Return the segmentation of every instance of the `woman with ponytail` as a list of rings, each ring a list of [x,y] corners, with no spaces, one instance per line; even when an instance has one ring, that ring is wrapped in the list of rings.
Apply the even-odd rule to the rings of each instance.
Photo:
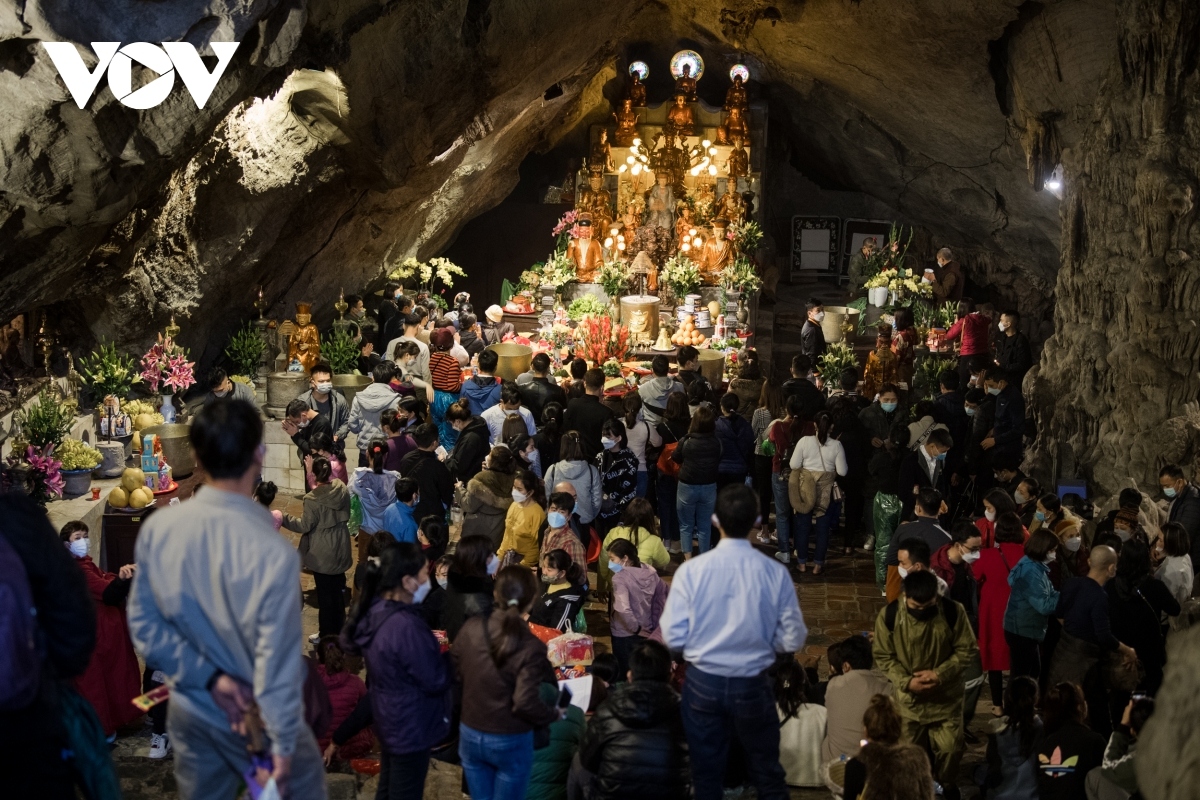
[[[806,512],[797,510],[795,516],[795,539],[800,573],[805,572],[808,555],[808,544],[813,525],[813,517],[816,516],[816,546],[814,576],[823,573],[831,529],[838,524],[841,510],[841,501],[835,480],[837,476],[846,476],[848,469],[845,451],[840,441],[831,436],[832,416],[822,411],[817,416],[815,422],[817,430],[814,435],[802,437],[793,450],[789,465],[793,471],[792,484],[801,479],[801,471],[814,474],[816,485],[815,504]],[[790,559],[788,551],[780,547],[775,557],[786,565]]]
[[[341,631],[345,616],[346,573],[353,564],[348,526],[350,515],[350,495],[342,481],[332,477],[331,461],[320,455],[310,461],[315,487],[303,496],[303,513],[301,517],[284,516],[283,527],[301,535],[298,547],[303,567],[313,574],[316,590],[319,615],[319,634],[309,637],[314,646],[320,637],[338,635]]]
[[[495,610],[487,616],[470,618],[463,626],[450,652],[462,684],[462,709],[459,750],[471,797],[477,800],[519,800],[525,797],[532,765],[535,729],[545,729],[565,712],[543,702],[539,693],[541,684],[557,682],[544,644],[531,633],[526,620],[538,596],[538,582],[532,571],[518,564],[499,570],[494,591]]]
[[[448,737],[453,676],[447,659],[419,609],[431,588],[430,567],[418,544],[399,543],[386,546],[379,557],[368,562],[364,587],[353,608],[340,642],[347,652],[364,655],[370,679],[370,697],[375,731],[381,743],[381,770],[376,798],[380,800],[420,800],[423,796],[431,749]]]
[[[377,438],[367,444],[366,455],[369,466],[357,468],[350,477],[349,492],[359,500],[362,516],[357,541],[359,571],[363,569],[362,564],[366,557],[366,549],[375,533],[386,530],[384,519],[386,511],[396,501],[395,486],[401,476],[398,472],[384,469],[384,464],[390,448],[384,438]],[[361,583],[356,571],[355,586]]]

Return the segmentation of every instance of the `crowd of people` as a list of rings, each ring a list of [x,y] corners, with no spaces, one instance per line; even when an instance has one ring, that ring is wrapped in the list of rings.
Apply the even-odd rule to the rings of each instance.
[[[56,537],[27,499],[0,495],[0,567],[23,564],[40,639],[30,688],[12,664],[4,712],[28,734],[12,750],[31,765],[15,783],[45,797],[73,797],[73,780],[116,780],[101,748],[85,761],[86,728],[102,740],[142,715],[131,699],[165,684],[171,700],[151,708],[152,758],[171,756],[180,797],[234,797],[244,781],[271,782],[288,798],[324,798],[324,772],[373,753],[379,758],[378,798],[421,798],[433,759],[462,765],[463,792],[474,798],[720,798],[729,789],[751,785],[761,799],[787,798],[791,787],[826,786],[843,798],[954,799],[971,779],[987,797],[1106,800],[1138,795],[1135,748],[1163,681],[1168,633],[1187,624],[1195,570],[1189,554],[1200,536],[1200,492],[1174,464],[1161,471],[1162,502],[1131,487],[1099,521],[1077,495],[1061,496],[1020,471],[1025,417],[1019,377],[994,353],[972,352],[939,376],[939,397],[906,407],[906,390],[891,382],[862,397],[858,372],[819,389],[808,354],[797,355],[781,387],[764,379],[750,350],[739,378],[760,384],[757,405],[707,383],[693,347],[680,348],[678,375],[660,355],[647,378],[614,409],[603,398],[604,373],[577,359],[557,381],[544,354],[516,382],[501,380],[485,343],[503,336],[501,318],[483,329],[466,303],[438,319],[399,296],[363,334],[363,363],[373,382],[347,404],[324,364],[311,369],[311,389],[288,406],[283,424],[304,466],[306,487],[296,515],[271,509],[278,492],[262,479],[265,451],[261,413],[218,376],[191,427],[191,444],[206,481],[191,499],[145,515],[133,563],[106,574],[88,558],[88,528],[71,522]],[[803,658],[807,632],[795,583],[826,579],[831,561],[868,557],[884,604],[872,627],[829,646],[827,676]],[[584,633],[598,624],[612,636],[593,659],[591,698],[572,704],[548,658],[545,634]],[[990,701],[986,755],[963,779],[969,729],[985,687]],[[302,651],[300,570],[313,578],[318,628]],[[359,453],[352,467],[345,452],[352,433]],[[461,512],[461,527],[451,543],[451,512]]]

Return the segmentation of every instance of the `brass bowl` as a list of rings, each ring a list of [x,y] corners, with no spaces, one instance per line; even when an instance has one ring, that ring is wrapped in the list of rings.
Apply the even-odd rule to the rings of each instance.
[[[533,350],[530,346],[507,342],[489,345],[486,349],[497,353],[499,359],[495,374],[507,381],[515,381],[520,374],[529,371],[533,354]]]
[[[177,423],[151,426],[140,431],[141,436],[152,434],[157,435],[162,447],[163,458],[172,469],[172,477],[177,480],[191,475],[195,468],[194,456],[189,438],[190,425]]]

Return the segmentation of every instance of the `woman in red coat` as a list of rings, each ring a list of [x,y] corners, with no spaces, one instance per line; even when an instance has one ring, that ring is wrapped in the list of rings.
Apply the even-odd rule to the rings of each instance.
[[[958,371],[961,386],[967,386],[972,372],[991,365],[990,331],[991,321],[989,317],[976,311],[974,302],[970,300],[959,300],[957,307],[957,319],[943,337],[943,341],[950,342],[961,336],[961,343],[959,352]]]
[[[369,726],[358,731],[344,744],[339,747],[333,746],[332,741],[335,732],[355,709],[362,697],[367,694],[367,689],[361,678],[346,669],[346,656],[337,643],[337,637],[327,636],[318,643],[317,652],[319,663],[318,670],[329,695],[332,713],[331,721],[325,735],[317,741],[329,764],[335,754],[341,760],[364,757],[370,753],[374,744],[374,734]]]
[[[975,526],[980,532],[982,542],[981,549],[993,548],[995,544],[995,520],[1005,513],[1017,511],[1017,507],[1011,496],[1002,489],[997,487],[988,491],[983,498],[984,516],[975,520]],[[1028,540],[1029,534],[1028,530],[1023,530],[1024,541]]]
[[[74,681],[76,690],[92,704],[106,735],[113,737],[117,729],[134,721],[143,714],[131,702],[141,694],[141,673],[128,631],[124,605],[131,586],[135,565],[124,565],[117,574],[100,571],[88,554],[89,528],[80,521],[71,521],[62,527],[60,537],[83,571],[95,606],[97,621],[96,644],[86,671]]]
[[[981,548],[980,557],[972,566],[980,593],[978,641],[983,669],[987,671],[993,706],[993,716],[1002,716],[1003,688],[1003,671],[1009,669],[1009,651],[1004,635],[1003,620],[1010,594],[1008,573],[1024,555],[1024,529],[1018,516],[1011,511],[1000,515],[994,522],[996,546]]]

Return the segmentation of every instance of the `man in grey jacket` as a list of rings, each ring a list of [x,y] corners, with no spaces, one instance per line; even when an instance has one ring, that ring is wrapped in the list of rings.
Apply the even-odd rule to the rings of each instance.
[[[210,478],[192,499],[157,512],[143,524],[136,546],[137,571],[128,604],[128,627],[142,658],[166,674],[171,693],[167,728],[175,752],[175,773],[180,798],[234,797],[250,764],[247,752],[246,714],[257,705],[268,739],[274,779],[290,799],[321,800],[326,797],[323,763],[313,733],[306,724],[302,691],[306,673],[302,655],[298,556],[287,540],[276,533],[268,510],[251,498],[264,461],[263,427],[256,408],[242,401],[227,401],[201,409],[189,434],[196,459]]]
[[[344,452],[344,442],[349,432],[350,407],[343,393],[332,386],[332,369],[327,363],[319,363],[313,367],[310,373],[310,390],[299,395],[299,399],[304,400],[310,409],[325,415],[333,429],[335,448],[339,453]]]
[[[651,363],[653,377],[643,378],[638,390],[643,402],[643,416],[652,426],[660,423],[665,410],[668,396],[673,392],[684,392],[685,388],[682,382],[669,374],[669,362],[665,356],[659,355],[654,357]]]

